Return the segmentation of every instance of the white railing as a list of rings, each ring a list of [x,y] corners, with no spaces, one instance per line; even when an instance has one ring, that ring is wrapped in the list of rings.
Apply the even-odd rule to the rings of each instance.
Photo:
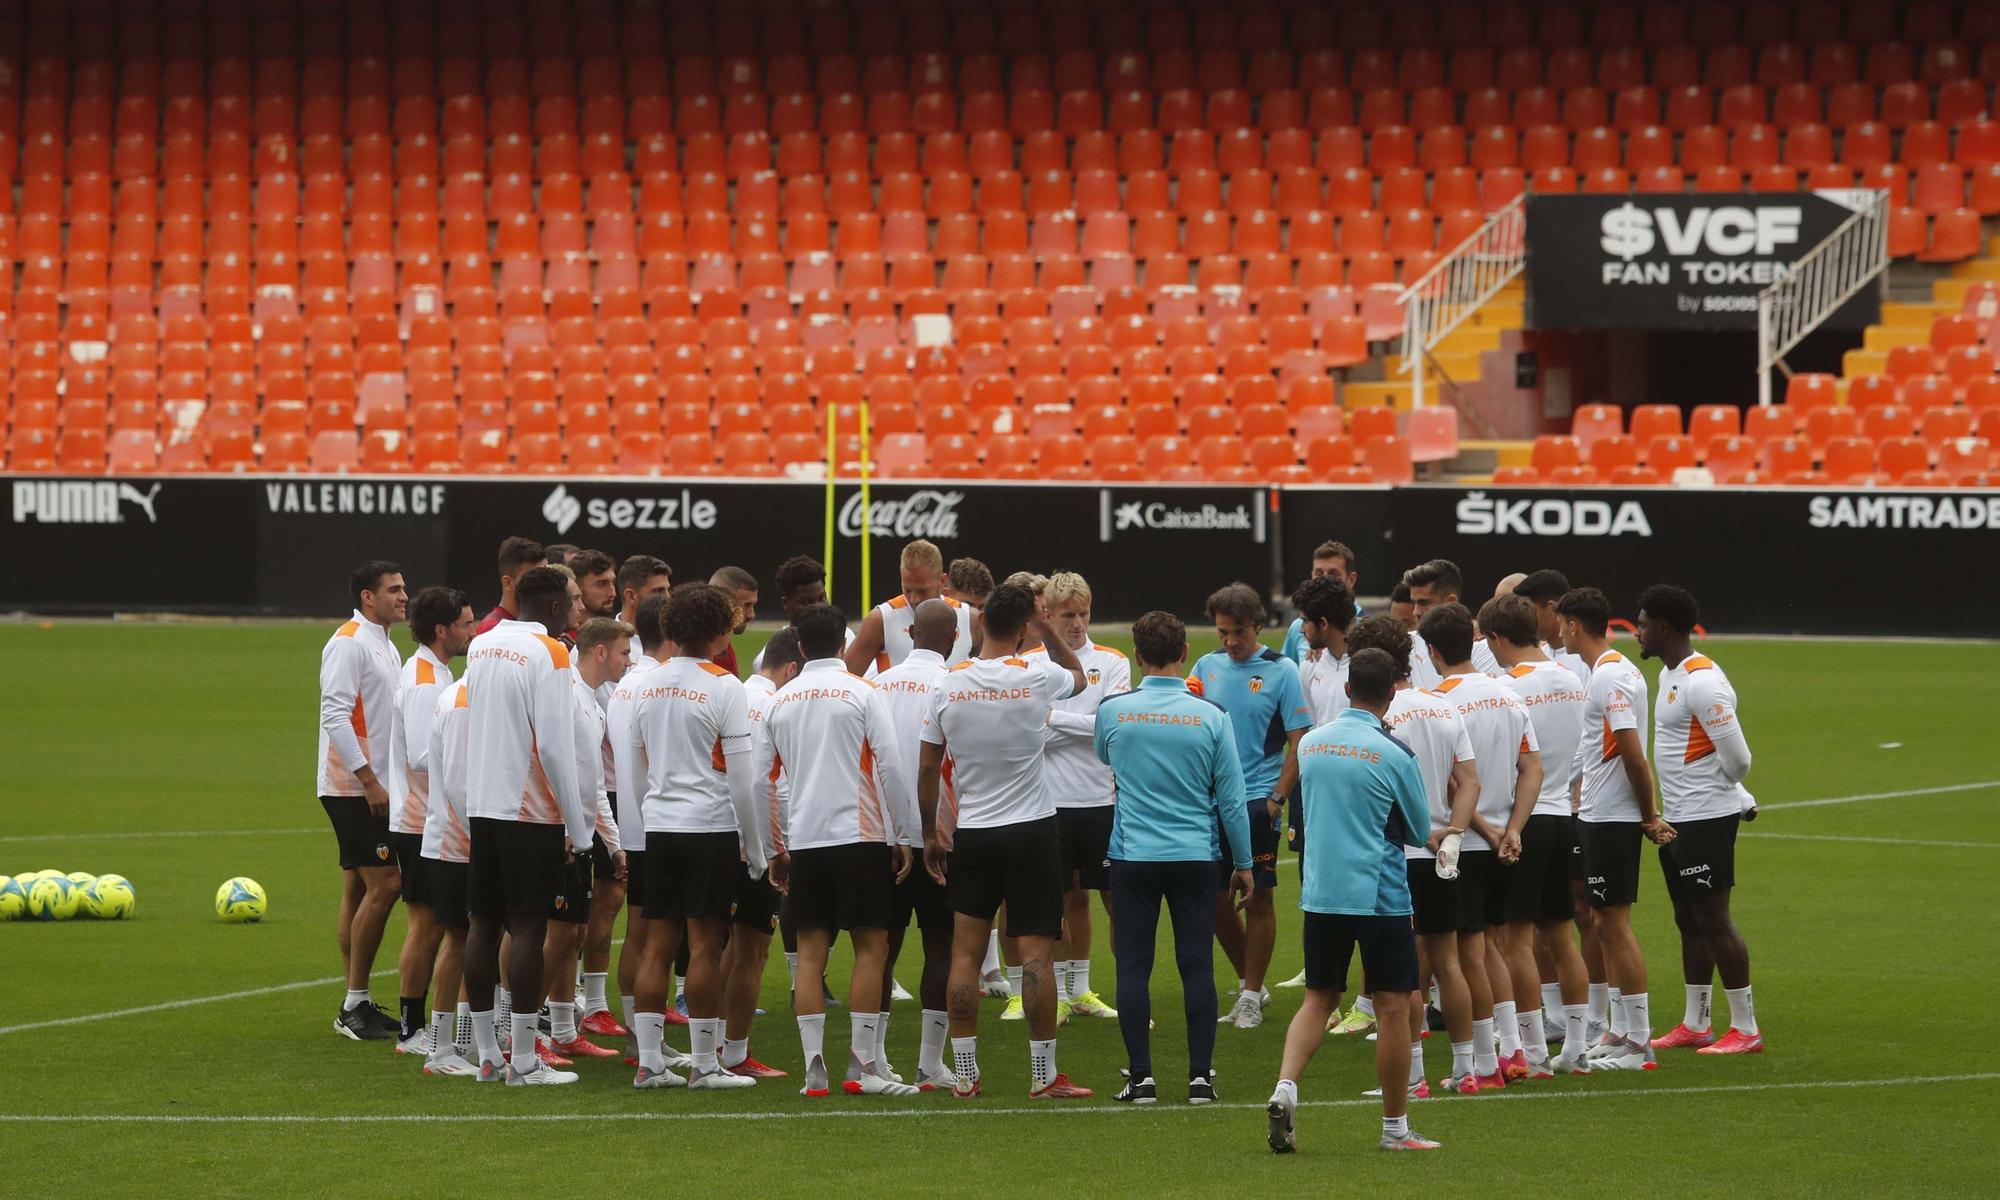
[[[1524,270],[1525,261],[1525,192],[1488,217],[1482,226],[1404,290],[1399,299],[1405,315],[1400,370],[1412,376],[1412,404],[1421,407],[1425,402],[1425,363],[1432,349]]]
[[[1782,357],[1844,304],[1885,271],[1890,261],[1887,243],[1888,191],[1854,189],[1844,194],[1855,212],[1757,297],[1758,397],[1760,406],[1773,403],[1771,374],[1774,367],[1790,372]]]

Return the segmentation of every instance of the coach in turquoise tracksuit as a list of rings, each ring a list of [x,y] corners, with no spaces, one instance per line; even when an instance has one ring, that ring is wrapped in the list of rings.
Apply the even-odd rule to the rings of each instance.
[[[1212,1056],[1217,1009],[1212,960],[1214,893],[1218,858],[1230,864],[1233,889],[1241,902],[1251,894],[1251,840],[1244,782],[1229,714],[1191,693],[1181,675],[1186,659],[1185,625],[1170,614],[1152,611],[1133,625],[1133,638],[1142,676],[1135,690],[1107,699],[1096,713],[1096,755],[1114,770],[1117,803],[1108,851],[1119,1020],[1130,1063],[1128,1082],[1115,1099],[1148,1104],[1156,1098],[1150,1055],[1150,985],[1160,907],[1165,901],[1172,926],[1188,1025],[1190,1103],[1213,1101]],[[1218,824],[1229,845],[1218,846]]]
[[[1408,1150],[1407,1105],[1411,1007],[1418,980],[1404,847],[1424,845],[1431,829],[1426,794],[1413,751],[1389,732],[1381,720],[1393,695],[1398,665],[1380,649],[1365,649],[1350,658],[1347,686],[1351,707],[1304,737],[1298,750],[1306,846],[1302,894],[1306,997],[1287,1032],[1279,1084],[1270,1106],[1272,1148],[1291,1149],[1291,1113],[1297,1104],[1297,1079],[1325,1036],[1327,1018],[1337,1005],[1357,945],[1375,998],[1377,1026],[1376,1068],[1384,1091],[1384,1148]]]

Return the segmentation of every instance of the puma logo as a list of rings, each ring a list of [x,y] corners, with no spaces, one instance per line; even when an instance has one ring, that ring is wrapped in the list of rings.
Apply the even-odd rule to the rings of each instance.
[[[122,483],[118,485],[118,495],[121,501],[128,501],[138,506],[146,513],[149,523],[157,523],[154,503],[163,485],[158,483],[153,484],[149,491],[142,494],[132,484]]]

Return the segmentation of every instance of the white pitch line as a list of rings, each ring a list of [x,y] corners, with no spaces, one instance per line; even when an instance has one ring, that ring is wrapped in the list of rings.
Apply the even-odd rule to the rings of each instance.
[[[1969,783],[1796,801],[1789,801],[1758,805],[1761,811],[1766,811],[1847,804],[1868,801],[1986,790],[2000,787],[2000,779]]]
[[[310,827],[219,830],[87,832],[80,833],[0,836],[0,843],[64,842],[97,839],[129,839],[243,837],[310,834],[327,832],[327,826]]]
[[[2000,843],[1898,838],[1866,836],[1754,831],[1742,831],[1741,836],[1747,837],[1820,842],[1855,843],[1925,847],[1988,849],[2000,849]]]
[[[229,1124],[341,1125],[432,1123],[545,1123],[581,1120],[647,1122],[849,1120],[1058,1115],[1065,1119],[1092,1115],[1121,1117],[1143,1112],[1157,1118],[1217,1110],[1265,1110],[1264,1102],[1237,1102],[1200,1106],[1127,1106],[1108,1104],[1073,1107],[1045,1105],[994,1107],[970,1104],[891,1108],[824,1107],[782,1111],[611,1112],[586,1114],[571,1110],[528,1113],[292,1115],[106,1114],[0,1114],[0,1123]],[[1844,1090],[2000,1081],[2000,1072],[1886,1078],[1729,1084],[1683,1087],[1548,1091],[1512,1090],[1472,1103],[1441,1096],[1417,1103],[1470,1109],[1480,1104],[1544,1101],[1630,1099],[1779,1091]],[[1300,1108],[1377,1108],[1378,1098],[1302,1101]]]
[[[204,1005],[211,1003],[262,996],[323,986],[339,985],[344,981],[344,976],[330,976],[214,995],[188,998],[129,1008],[0,1027],[0,1035],[81,1024]],[[371,979],[396,974],[396,968],[373,971]]]

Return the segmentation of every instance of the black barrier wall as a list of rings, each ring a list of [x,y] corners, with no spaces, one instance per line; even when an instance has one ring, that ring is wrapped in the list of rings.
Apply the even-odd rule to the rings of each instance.
[[[1358,552],[1364,594],[1384,595],[1405,567],[1446,556],[1464,569],[1467,599],[1484,598],[1500,575],[1550,566],[1603,589],[1626,618],[1644,585],[1671,580],[1695,591],[1713,630],[2000,636],[1994,560],[2000,552],[2000,492],[1615,489],[1311,488],[1176,487],[944,483],[879,485],[872,490],[875,599],[895,592],[897,549],[916,536],[936,540],[947,557],[977,555],[996,571],[1077,569],[1092,581],[1096,618],[1120,622],[1157,607],[1197,620],[1210,590],[1236,579],[1284,592],[1309,573],[1311,548],[1334,537]],[[444,581],[468,590],[483,610],[495,597],[493,550],[509,534],[664,557],[684,580],[733,562],[764,580],[791,553],[821,553],[824,485],[661,480],[433,480],[275,477],[107,479],[4,478],[8,510],[0,522],[0,609],[42,612],[169,611],[330,616],[346,611],[345,571],[369,556],[398,560],[415,585]],[[835,602],[859,610],[860,495],[845,486],[838,491]]]

